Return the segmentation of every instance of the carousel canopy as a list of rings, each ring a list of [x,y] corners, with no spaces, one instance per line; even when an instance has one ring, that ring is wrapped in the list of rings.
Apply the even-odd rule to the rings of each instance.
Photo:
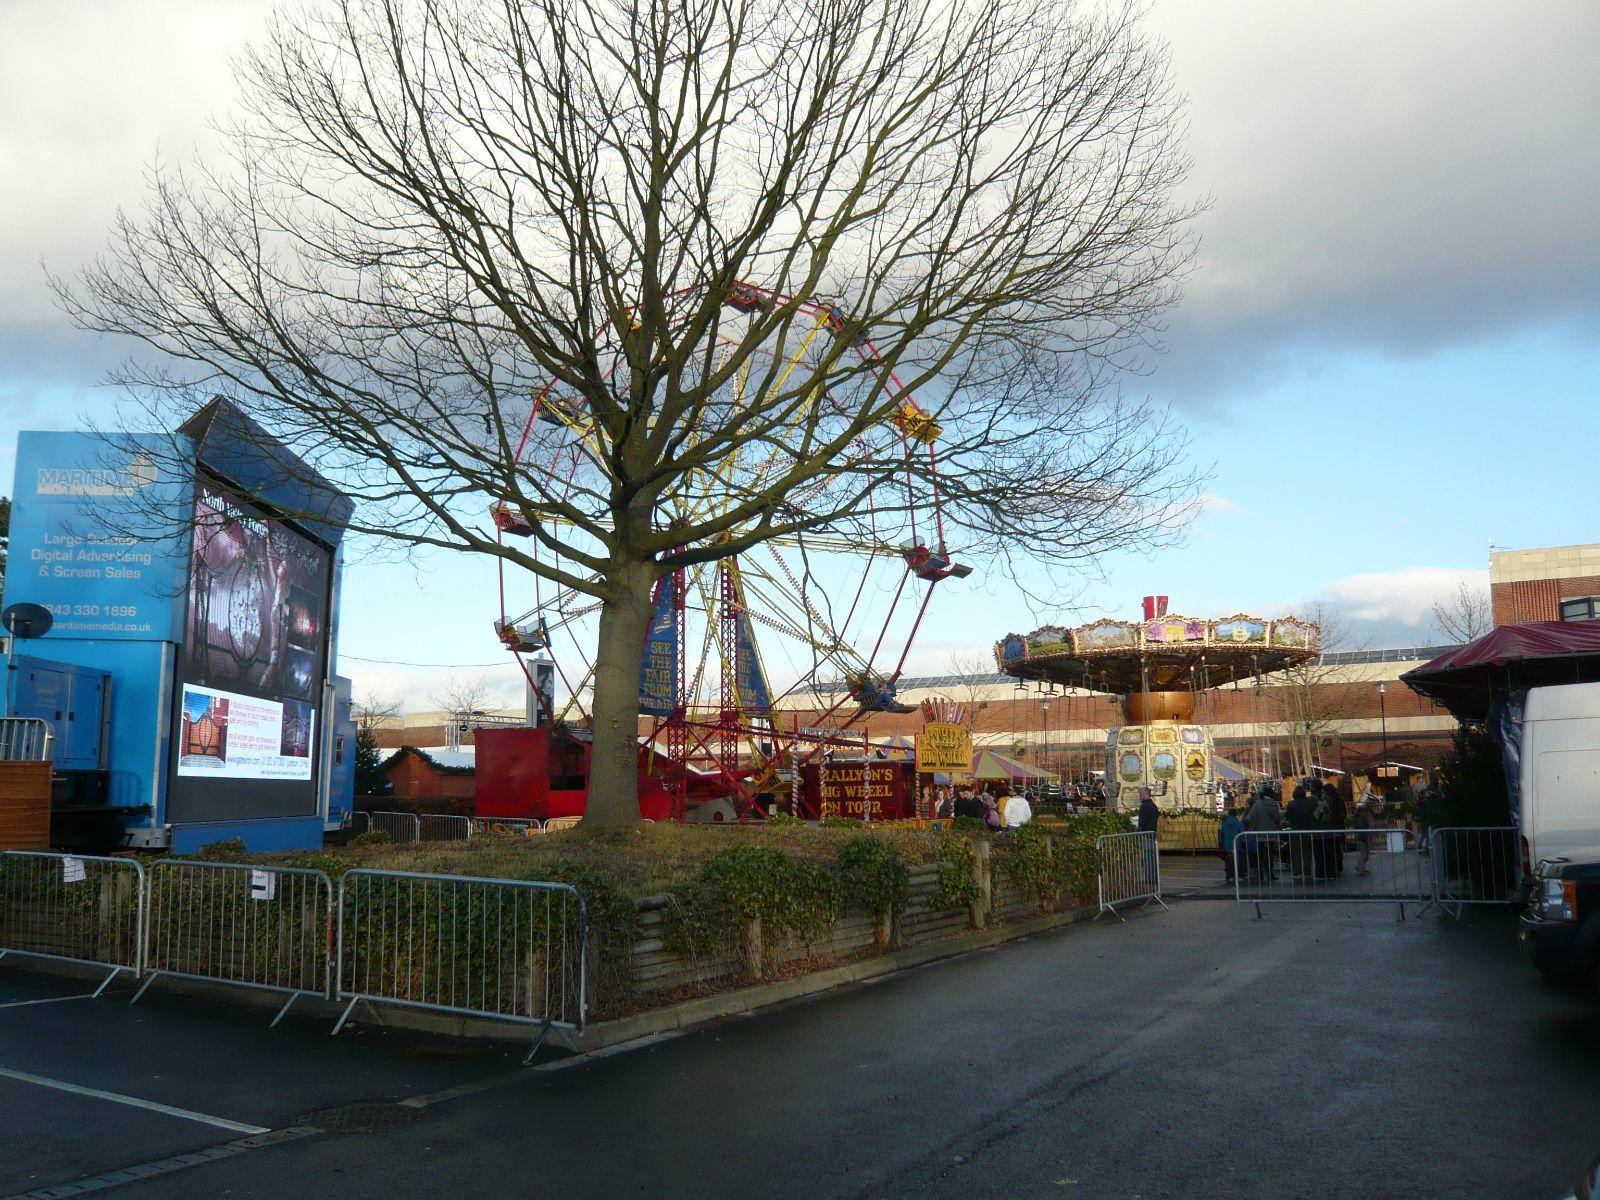
[[[1321,649],[1318,625],[1289,616],[1269,619],[1242,614],[1214,620],[1165,615],[1139,623],[1107,619],[1074,628],[1046,626],[1027,634],[1009,634],[994,648],[1000,671],[1013,677],[1120,694],[1145,691],[1183,691],[1209,688],[1293,666],[1315,657]]]

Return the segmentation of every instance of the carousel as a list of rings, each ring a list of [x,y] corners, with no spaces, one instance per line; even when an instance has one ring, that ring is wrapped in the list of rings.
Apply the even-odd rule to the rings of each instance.
[[[1144,621],[1101,620],[1077,627],[1046,626],[1027,634],[1008,634],[995,648],[998,669],[1020,681],[1119,696],[1124,724],[1107,730],[1105,779],[1116,789],[1111,804],[1122,810],[1137,809],[1139,788],[1148,787],[1160,808],[1170,811],[1211,807],[1216,788],[1216,755],[1209,729],[1195,721],[1196,696],[1205,691],[1279,671],[1312,659],[1321,651],[1318,625],[1289,616],[1267,618],[1241,614],[1214,620],[1166,614],[1166,597],[1146,597]]]

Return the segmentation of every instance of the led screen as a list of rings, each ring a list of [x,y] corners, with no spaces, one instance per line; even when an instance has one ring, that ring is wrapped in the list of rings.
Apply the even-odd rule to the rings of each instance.
[[[312,815],[317,809],[314,781],[315,737],[321,717],[321,690],[326,652],[331,553],[317,541],[202,482],[196,488],[184,647],[180,656],[173,778],[168,807],[169,821],[184,822]]]

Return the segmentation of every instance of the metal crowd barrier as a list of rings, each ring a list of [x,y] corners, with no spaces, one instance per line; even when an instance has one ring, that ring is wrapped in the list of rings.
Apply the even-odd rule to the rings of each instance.
[[[53,732],[49,724],[41,718],[0,717],[0,761],[53,761]]]
[[[353,810],[349,815],[346,826],[352,833],[358,835],[369,831],[373,828],[371,816],[368,812],[361,810]]]
[[[31,851],[0,851],[0,959],[9,954],[89,964],[109,971],[94,993],[97,998],[117,975],[125,971],[137,977],[141,972],[147,893],[144,870],[137,860]]]
[[[546,819],[542,829],[546,832],[576,827],[582,818],[575,816],[567,816],[565,817],[554,817]]]
[[[505,836],[531,836],[543,831],[543,824],[536,818],[480,817],[470,818],[474,836],[489,834]]]
[[[1466,905],[1508,905],[1512,903],[1520,872],[1520,853],[1516,828],[1508,826],[1493,827],[1437,827],[1428,831],[1428,851],[1433,867],[1433,900],[1459,919]]]
[[[463,841],[471,840],[472,832],[472,819],[465,816],[442,814],[417,814],[417,840],[432,842]]]
[[[338,1034],[360,1001],[511,1021],[540,1027],[527,1059],[531,1059],[552,1026],[584,1029],[587,1003],[587,915],[582,896],[568,884],[355,869],[342,876],[338,890],[336,995],[347,1003],[331,1033]]]
[[[1411,832],[1397,827],[1360,830],[1312,830],[1246,831],[1238,835],[1233,848],[1236,902],[1256,904],[1256,916],[1262,916],[1261,904],[1339,902],[1392,903],[1398,905],[1398,919],[1403,920],[1405,902],[1427,902],[1432,896]]]
[[[368,814],[372,830],[385,832],[393,842],[417,842],[421,840],[421,824],[418,815],[409,812],[373,811]]]
[[[1153,902],[1166,909],[1161,896],[1159,852],[1157,834],[1150,832],[1101,835],[1096,840],[1097,875],[1099,911],[1096,918],[1109,912],[1122,919],[1117,911],[1119,905],[1142,901],[1144,907]]]
[[[321,870],[165,859],[153,864],[147,878],[148,893],[144,967],[149,976],[129,1003],[136,1003],[159,976],[206,981],[288,994],[271,1024],[275,1027],[300,995],[313,995],[331,999],[332,912],[333,884]]]

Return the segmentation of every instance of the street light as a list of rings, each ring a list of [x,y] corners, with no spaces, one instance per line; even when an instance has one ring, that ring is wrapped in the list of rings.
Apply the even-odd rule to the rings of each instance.
[[[1385,765],[1388,761],[1386,721],[1386,705],[1385,701],[1386,685],[1385,681],[1380,681],[1378,689],[1380,700],[1380,718],[1382,749],[1382,759]]]

